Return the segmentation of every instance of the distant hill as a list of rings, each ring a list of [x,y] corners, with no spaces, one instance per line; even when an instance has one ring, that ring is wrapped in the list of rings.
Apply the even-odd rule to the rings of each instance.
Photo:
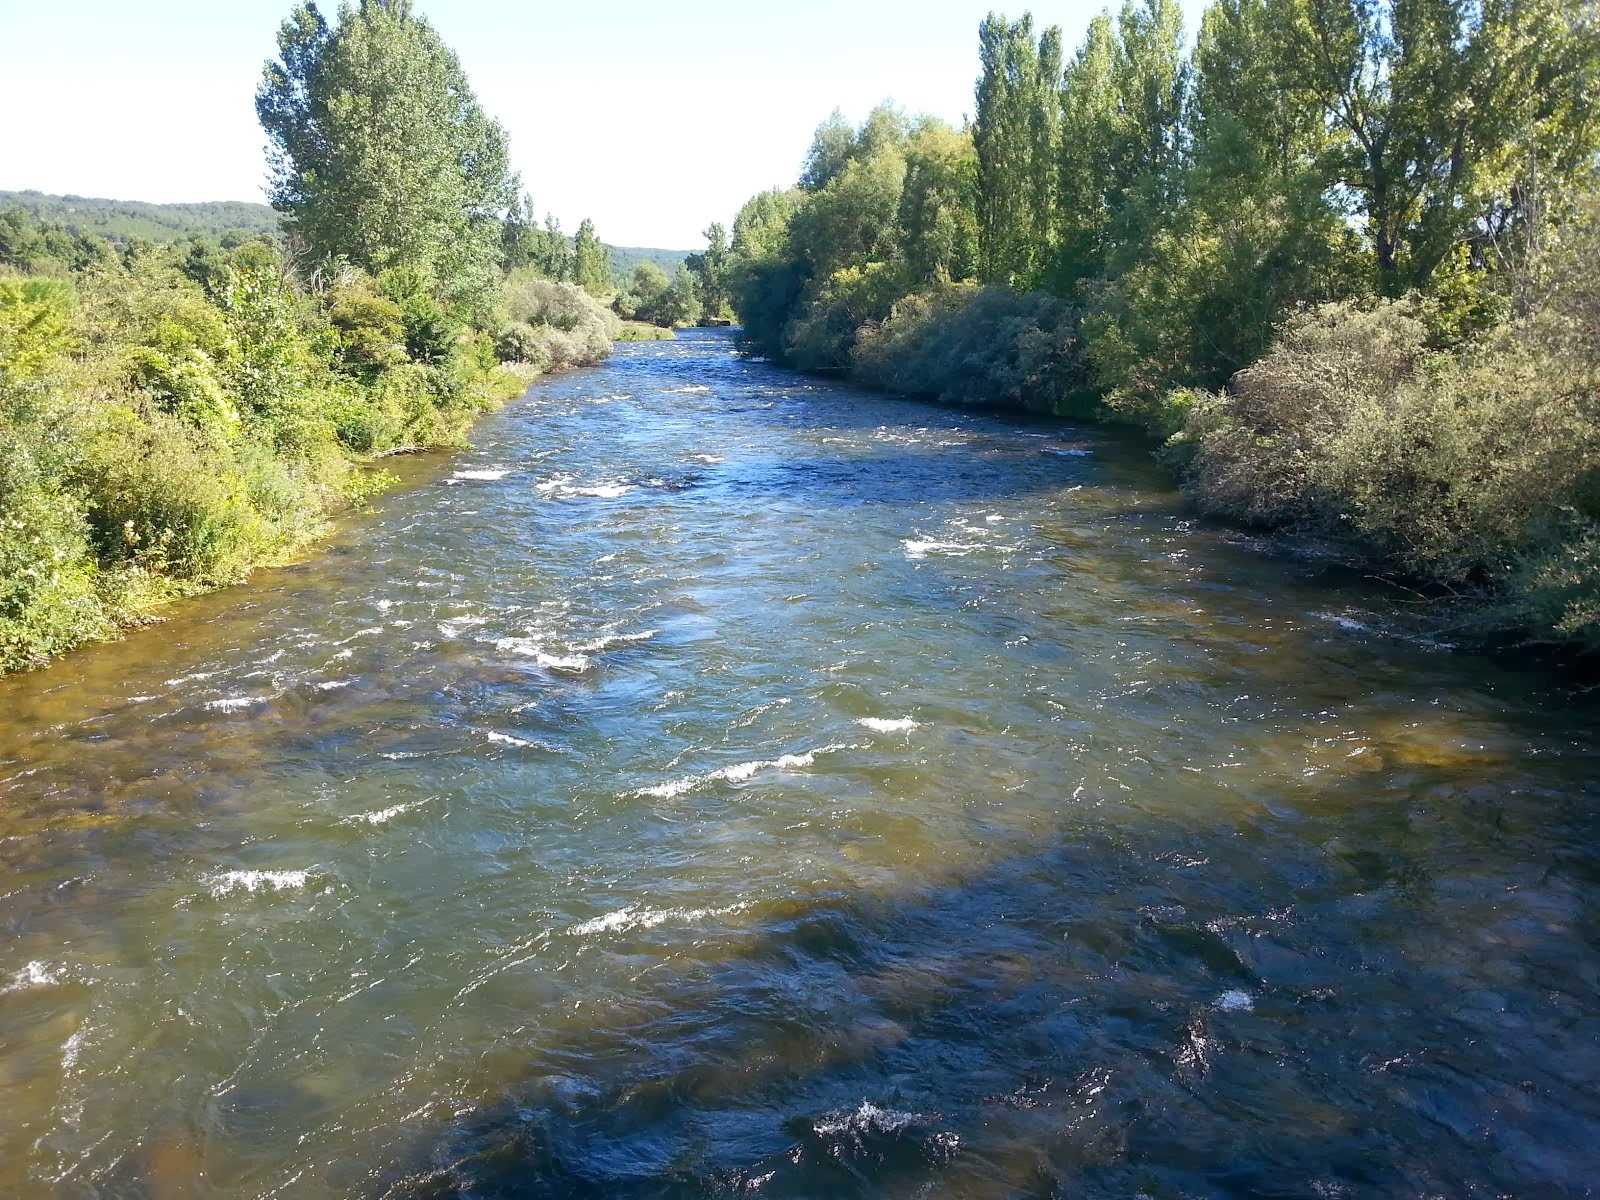
[[[21,207],[38,219],[59,223],[75,234],[95,234],[120,243],[137,237],[158,243],[176,241],[198,233],[220,238],[230,233],[252,236],[275,235],[280,227],[280,214],[265,204],[233,201],[163,204],[50,194],[31,191],[0,191],[0,209]],[[610,246],[613,271],[620,282],[630,281],[635,267],[643,261],[653,262],[671,277],[690,252],[664,249]]]
[[[64,195],[50,195],[34,191],[0,191],[0,208],[20,207],[40,219],[60,223],[76,234],[95,234],[120,243],[138,237],[155,242],[173,242],[197,233],[219,237],[229,233],[257,236],[277,234],[280,216],[266,204],[229,201],[203,203],[161,204]]]
[[[690,252],[651,248],[609,246],[613,273],[619,284],[631,283],[633,272],[640,263],[648,261],[661,268],[671,278]]]

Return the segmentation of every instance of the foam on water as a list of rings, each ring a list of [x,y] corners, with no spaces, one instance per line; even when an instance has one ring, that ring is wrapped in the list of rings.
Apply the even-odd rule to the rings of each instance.
[[[548,669],[569,673],[584,673],[593,667],[593,660],[581,654],[567,655],[554,655],[546,653],[535,654],[535,660],[537,664]]]
[[[901,719],[863,718],[857,720],[857,724],[876,732],[886,733],[911,731],[919,727],[919,723],[913,719],[909,717]]]
[[[568,935],[584,937],[605,933],[616,933],[642,928],[653,928],[669,922],[688,924],[712,918],[732,915],[744,910],[748,905],[742,903],[716,909],[667,909],[661,910],[629,906],[573,926],[567,930]]]
[[[720,781],[738,783],[746,782],[763,771],[794,771],[812,766],[818,756],[850,748],[844,745],[830,745],[799,754],[784,755],[772,760],[754,760],[740,763],[701,774],[685,777],[663,784],[638,790],[633,794],[639,797],[670,799]]]
[[[856,1109],[831,1114],[815,1122],[812,1127],[819,1136],[830,1137],[846,1134],[860,1134],[868,1132],[898,1133],[926,1121],[921,1115],[878,1106],[869,1101],[865,1101]]]
[[[62,1045],[62,1069],[64,1073],[71,1073],[79,1060],[86,1038],[86,1031],[81,1028],[70,1036]]]
[[[383,825],[395,818],[424,806],[428,801],[424,800],[394,806],[386,809],[354,815],[339,822],[345,825],[365,824],[373,826]]]
[[[487,623],[488,618],[481,616],[460,616],[446,619],[440,622],[437,627],[440,634],[445,637],[454,639],[460,637],[465,630]]]
[[[1254,999],[1246,992],[1235,990],[1231,990],[1223,993],[1216,1001],[1216,1007],[1223,1011],[1229,1012],[1242,1011],[1254,1011]]]
[[[1333,612],[1320,612],[1312,614],[1318,619],[1335,625],[1342,629],[1352,632],[1367,633],[1375,632],[1372,627],[1347,615]]]
[[[514,736],[494,731],[485,731],[484,735],[487,740],[493,743],[507,745],[520,748],[534,748],[537,744]]]
[[[13,983],[0,992],[16,992],[38,987],[54,986],[62,982],[66,972],[64,967],[36,960],[30,962],[20,971],[13,975]]]
[[[600,652],[617,645],[633,644],[650,640],[659,634],[659,630],[648,630],[629,634],[610,634],[589,642],[571,646],[572,651],[579,653],[591,653]]]
[[[172,687],[179,686],[187,683],[203,681],[214,677],[219,672],[210,671],[206,672],[197,672],[164,681],[166,686]]]
[[[907,540],[901,541],[907,558],[913,560],[925,559],[932,553],[947,554],[952,556],[963,557],[977,549],[975,545],[934,540]]]
[[[626,484],[603,484],[590,487],[569,487],[562,490],[564,496],[575,497],[579,496],[601,498],[617,498],[627,494],[632,489]]]
[[[533,638],[499,638],[494,644],[499,651],[533,659],[540,666],[550,670],[572,673],[583,673],[592,668],[594,661],[582,654],[558,655],[547,652],[542,643]]]
[[[241,697],[230,697],[209,701],[204,704],[204,708],[209,711],[229,713],[242,711],[256,705],[266,703],[267,697]]]
[[[447,482],[454,483],[469,481],[498,481],[507,477],[511,472],[506,469],[474,469],[455,472]]]
[[[239,870],[224,872],[208,877],[204,880],[214,897],[220,898],[236,891],[252,893],[260,891],[285,891],[303,888],[310,881],[311,869],[277,871],[255,870]]]

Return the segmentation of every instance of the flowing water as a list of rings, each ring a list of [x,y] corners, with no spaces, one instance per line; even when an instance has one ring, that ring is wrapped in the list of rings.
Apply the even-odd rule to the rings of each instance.
[[[168,622],[0,688],[0,1195],[22,1197],[1454,1197],[1587,1195],[1600,1177],[1600,959],[1594,711],[1541,674],[1441,647],[1400,593],[1186,516],[1140,449],[1072,426],[930,408],[788,375],[706,334],[622,349],[607,367],[548,380],[479,428],[476,451],[408,466],[409,484],[308,561],[175,610]]]

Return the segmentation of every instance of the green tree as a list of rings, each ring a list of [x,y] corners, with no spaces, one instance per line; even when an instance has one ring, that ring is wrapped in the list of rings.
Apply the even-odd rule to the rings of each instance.
[[[1181,12],[1175,0],[1127,0],[1114,26],[1108,16],[1095,18],[1073,63],[1066,69],[1061,137],[1058,253],[1052,277],[1052,287],[1063,295],[1080,296],[1085,283],[1126,264],[1126,251],[1136,254],[1167,212],[1177,205],[1176,183],[1188,73],[1181,51]]]
[[[707,243],[706,251],[688,256],[688,266],[696,274],[705,317],[721,318],[729,305],[730,289],[731,252],[725,227],[719,223],[714,223],[705,232]]]
[[[809,191],[818,191],[841,172],[854,154],[856,143],[856,132],[838,108],[816,130],[801,173],[800,186]]]
[[[1062,41],[1059,27],[1050,27],[1035,41],[1031,14],[1014,23],[993,12],[980,25],[981,74],[976,89],[976,116],[973,132],[977,169],[977,223],[984,280],[1027,287],[1037,283],[1050,254],[1057,197],[1057,179],[1052,167],[1060,134],[1060,94],[1062,70]]]
[[[680,264],[671,285],[660,298],[658,323],[667,325],[690,326],[698,323],[704,311],[698,292],[696,277],[686,264]]]
[[[661,302],[671,286],[671,281],[662,269],[653,262],[645,261],[636,266],[627,291],[619,298],[618,311],[625,316],[631,316],[637,320],[662,324]]]
[[[971,135],[930,117],[918,122],[906,147],[906,171],[899,216],[905,286],[911,290],[972,278],[978,269],[977,160]]]
[[[451,299],[481,309],[495,296],[502,256],[501,223],[518,195],[515,177],[509,172],[505,131],[481,111],[456,56],[406,0],[364,0],[340,8],[336,25],[329,25],[314,4],[301,4],[282,25],[278,39],[280,59],[267,64],[257,95],[257,112],[269,139],[273,203],[318,261],[343,258],[375,274],[394,267],[426,269]]]
[[[1299,305],[1339,299],[1359,290],[1353,234],[1329,197],[1337,179],[1328,166],[1329,135],[1316,99],[1290,85],[1261,48],[1270,42],[1267,0],[1218,0],[1205,13],[1192,64],[1193,89],[1187,113],[1188,154],[1180,166],[1161,168],[1156,189],[1128,201],[1136,235],[1118,242],[1087,322],[1098,380],[1115,405],[1164,430],[1182,415],[1163,404],[1167,392],[1175,386],[1217,388],[1264,352],[1278,324]]]
[[[794,255],[791,244],[791,225],[795,215],[806,202],[806,193],[797,187],[786,191],[775,189],[757,194],[742,207],[733,224],[731,282],[733,307],[748,336],[770,353],[781,353],[782,331],[807,279],[807,267]]]
[[[1428,286],[1435,271],[1463,244],[1500,247],[1536,239],[1536,226],[1547,207],[1568,205],[1592,181],[1600,135],[1592,98],[1600,76],[1600,35],[1592,2],[1576,0],[1269,0],[1270,49],[1286,82],[1314,97],[1340,141],[1334,160],[1341,186],[1370,245],[1377,287],[1390,297]]]
[[[613,291],[611,264],[609,248],[599,240],[592,221],[585,219],[580,225],[574,241],[572,262],[573,268],[572,281],[598,299]]]
[[[791,247],[807,262],[810,275],[822,278],[853,265],[891,261],[898,256],[899,235],[898,218],[907,165],[904,151],[908,131],[906,119],[889,106],[879,106],[860,128],[841,167],[798,209],[790,225]]]

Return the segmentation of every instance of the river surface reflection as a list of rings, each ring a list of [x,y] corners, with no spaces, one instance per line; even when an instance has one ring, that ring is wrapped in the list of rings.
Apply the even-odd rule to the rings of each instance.
[[[548,380],[479,428],[473,452],[404,466],[410,483],[308,561],[174,610],[170,621],[0,688],[0,1195],[84,1197],[1166,1197],[1569,1196],[1600,1180],[1600,935],[1596,922],[1598,749],[1592,712],[1546,676],[1449,650],[1374,583],[1186,516],[1142,450],[1078,427],[930,408],[801,378],[738,356],[724,333],[622,348],[607,367]]]

